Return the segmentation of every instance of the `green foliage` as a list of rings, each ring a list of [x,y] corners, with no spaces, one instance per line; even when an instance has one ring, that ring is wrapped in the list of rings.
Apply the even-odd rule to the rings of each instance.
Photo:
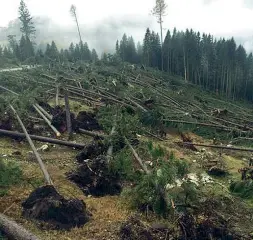
[[[2,158],[0,158],[0,196],[2,196],[8,193],[8,190],[12,184],[13,185],[19,183],[22,178],[22,172],[19,166],[19,165],[12,161],[12,162],[7,161]]]
[[[234,194],[243,198],[248,199],[252,199],[253,197],[253,182],[252,180],[248,180],[246,181],[242,181],[232,182],[230,186],[230,191]]]
[[[131,189],[126,190],[123,194],[130,202],[131,206],[135,208],[142,209],[146,206],[150,207],[157,213],[166,216],[171,207],[167,205],[166,199],[170,198],[175,199],[188,198],[185,196],[191,196],[192,189],[189,188],[188,183],[183,184],[180,190],[176,195],[175,191],[174,194],[166,191],[167,184],[174,184],[177,179],[182,179],[184,175],[188,172],[188,167],[186,163],[175,159],[173,154],[170,154],[168,160],[165,155],[165,151],[160,147],[155,147],[150,141],[147,146],[149,152],[152,157],[152,161],[157,163],[156,168],[149,174],[141,174],[136,186]]]
[[[132,181],[137,179],[137,174],[135,173],[133,164],[132,155],[127,149],[123,149],[123,150],[115,154],[114,158],[110,163],[111,170],[114,174],[115,173],[119,174],[120,178],[124,181],[124,180],[128,181]]]

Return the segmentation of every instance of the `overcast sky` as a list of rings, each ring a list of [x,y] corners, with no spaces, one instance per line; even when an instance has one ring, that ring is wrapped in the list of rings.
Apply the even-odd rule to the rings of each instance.
[[[249,42],[253,32],[253,0],[165,0],[168,5],[168,14],[164,20],[164,30],[176,28],[182,30],[189,28],[203,32],[214,34],[216,36],[221,36],[228,37],[233,36],[243,38],[247,38]],[[56,23],[61,25],[62,27],[74,24],[69,13],[70,4],[75,4],[77,8],[78,17],[81,24],[92,26],[100,25],[107,21],[112,21],[118,24],[122,21],[127,21],[132,24],[135,22],[138,28],[143,28],[143,32],[139,32],[139,36],[143,36],[146,27],[150,27],[158,31],[158,26],[154,18],[149,14],[156,0],[25,0],[32,15],[35,16],[45,16],[49,17]],[[18,12],[19,0],[0,0],[3,2],[0,8],[0,26],[7,26],[8,22],[18,17]]]

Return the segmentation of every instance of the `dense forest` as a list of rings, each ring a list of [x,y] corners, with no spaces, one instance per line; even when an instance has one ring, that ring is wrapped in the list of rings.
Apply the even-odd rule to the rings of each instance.
[[[234,99],[240,99],[253,100],[252,92],[253,88],[253,58],[252,53],[248,54],[242,45],[237,46],[234,39],[215,39],[212,35],[193,31],[192,29],[184,31],[179,31],[175,28],[172,33],[168,31],[161,45],[161,39],[159,35],[147,28],[144,38],[143,43],[138,42],[137,45],[132,36],[128,36],[124,34],[121,40],[116,42],[115,53],[103,53],[101,59],[104,61],[118,63],[121,61],[129,62],[135,64],[142,64],[147,67],[157,68],[172,74],[182,76],[186,81],[203,86],[206,89],[214,91],[218,94]],[[83,42],[80,34],[80,42],[76,44],[71,43],[68,49],[58,49],[54,41],[50,44],[48,43],[45,51],[36,46],[35,41],[36,32],[32,18],[24,2],[22,0],[19,9],[22,37],[18,41],[13,34],[8,36],[9,46],[0,47],[0,61],[1,65],[11,64],[20,62],[29,64],[31,63],[64,62],[89,61],[96,62],[98,59],[98,55],[95,49],[90,50],[87,42]]]

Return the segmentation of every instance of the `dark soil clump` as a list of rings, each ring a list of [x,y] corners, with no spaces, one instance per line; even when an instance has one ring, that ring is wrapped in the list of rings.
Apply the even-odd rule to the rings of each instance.
[[[67,200],[58,193],[53,186],[47,186],[38,188],[30,194],[27,200],[22,203],[23,211],[23,216],[29,219],[34,219],[43,221],[49,224],[49,228],[58,229],[64,229],[68,230],[74,227],[80,227],[89,221],[91,215],[86,209],[86,204],[82,200],[76,199],[71,199]]]
[[[76,121],[77,127],[83,129],[91,131],[94,130],[102,130],[101,126],[98,123],[98,122],[95,117],[97,116],[93,113],[88,112],[84,111],[80,111],[82,112],[79,112],[76,118]]]
[[[119,182],[119,175],[110,171],[110,168],[108,163],[106,157],[101,155],[96,158],[92,159],[88,159],[82,163],[76,171],[68,174],[68,178],[79,186],[86,195],[90,195],[94,196],[99,197],[107,195],[118,195],[121,191],[121,186]]]
[[[102,141],[98,140],[99,141],[94,141],[85,147],[81,152],[77,154],[76,158],[79,163],[82,163],[83,161],[83,160],[96,158],[96,157],[105,153],[108,147]]]
[[[67,129],[66,115],[66,111],[60,108],[57,108],[57,110],[55,110],[55,115],[53,115],[53,119],[52,119],[51,123],[56,129],[62,133],[66,131]],[[75,118],[75,115],[72,113],[70,113],[72,128],[75,131],[79,130],[78,129]]]
[[[5,113],[1,116],[0,123],[0,129],[8,130],[12,130],[12,126],[13,120],[11,116],[9,114]]]
[[[166,235],[168,240],[169,239],[170,239],[168,235],[168,229],[155,229],[151,227],[147,226],[143,223],[136,217],[131,216],[125,223],[123,223],[120,229],[119,234],[120,240],[155,240],[166,239]]]

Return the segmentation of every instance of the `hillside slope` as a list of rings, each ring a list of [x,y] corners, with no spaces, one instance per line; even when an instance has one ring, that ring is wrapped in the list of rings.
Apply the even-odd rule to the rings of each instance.
[[[235,151],[230,148],[252,148],[253,109],[250,104],[241,102],[230,102],[215,94],[204,91],[198,87],[187,83],[177,77],[168,75],[151,69],[143,70],[126,64],[119,66],[104,65],[100,63],[96,65],[64,66],[55,66],[50,69],[43,67],[16,72],[0,73],[0,106],[1,113],[0,124],[0,155],[4,162],[17,162],[23,172],[22,181],[18,184],[11,186],[8,192],[1,197],[0,211],[20,223],[43,239],[126,239],[123,226],[130,216],[137,215],[153,239],[168,236],[172,239],[181,239],[188,236],[188,239],[197,239],[192,235],[201,233],[204,239],[220,239],[220,235],[234,239],[250,239],[250,235],[253,231],[250,221],[252,200],[239,198],[229,191],[230,183],[240,181],[241,175],[238,170],[247,166],[251,155],[250,151]],[[43,176],[28,148],[26,141],[10,140],[1,129],[23,132],[10,111],[8,103],[13,105],[19,113],[30,133],[47,137],[55,138],[54,134],[32,107],[33,103],[37,102],[55,117],[55,100],[56,86],[60,88],[59,105],[64,106],[63,97],[67,89],[70,100],[70,111],[77,116],[80,112],[93,113],[102,129],[90,129],[87,122],[81,127],[87,127],[86,131],[109,135],[114,125],[116,133],[110,138],[104,140],[105,144],[113,145],[113,168],[120,176],[123,191],[120,195],[96,197],[92,194],[85,195],[79,185],[69,180],[68,174],[76,171],[82,163],[76,157],[80,150],[52,144],[48,144],[48,151],[42,151],[41,155],[56,188],[64,197],[84,200],[93,216],[91,220],[81,228],[74,228],[69,231],[50,230],[39,221],[32,221],[22,216],[22,203],[33,190],[43,185]],[[127,144],[121,136],[128,138],[145,165],[151,173],[152,181],[158,181],[158,186],[169,196],[171,204],[164,209],[160,204],[158,212],[152,203],[141,201],[155,196],[147,192],[146,177]],[[174,187],[180,175],[174,173],[179,166],[187,165],[187,172],[198,182],[195,186]],[[72,141],[88,145],[94,141],[92,137],[82,134],[73,121],[74,133]],[[57,127],[62,133],[60,139],[67,140],[66,124],[63,120]],[[151,239],[134,236],[136,224],[130,220],[130,239]],[[189,142],[224,147],[229,149],[201,147],[194,148]],[[160,229],[153,232],[158,223],[165,223],[168,229],[164,232]],[[147,205],[144,212],[138,211],[135,205],[140,202]],[[160,180],[158,175],[159,169],[164,170],[164,179]],[[204,176],[209,182],[202,183],[197,176]],[[160,218],[169,208],[169,217]],[[95,148],[91,154],[95,155],[100,150]],[[36,147],[41,147],[42,143],[36,141]],[[189,215],[193,217],[195,223],[191,223]],[[158,194],[153,186],[154,195]],[[187,178],[184,171],[182,178]],[[152,211],[147,211],[149,204]],[[189,216],[187,221],[182,216]],[[209,171],[216,168],[217,172]],[[195,206],[202,206],[196,210]]]

